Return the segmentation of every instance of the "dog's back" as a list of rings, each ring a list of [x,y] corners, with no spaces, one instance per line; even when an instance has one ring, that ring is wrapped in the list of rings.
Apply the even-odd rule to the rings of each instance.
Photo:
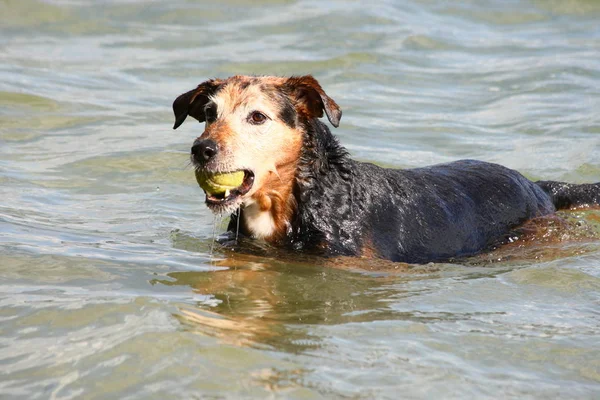
[[[457,162],[409,170],[396,170],[380,168],[374,165],[356,162],[350,164],[352,184],[347,186],[347,192],[342,194],[338,186],[333,194],[327,186],[318,190],[303,207],[303,212],[310,214],[311,225],[317,226],[333,252],[346,255],[374,256],[397,261],[416,263],[443,260],[474,254],[502,241],[510,230],[531,218],[552,213],[555,209],[548,195],[537,185],[529,181],[516,171],[494,164],[470,160],[463,160]]]

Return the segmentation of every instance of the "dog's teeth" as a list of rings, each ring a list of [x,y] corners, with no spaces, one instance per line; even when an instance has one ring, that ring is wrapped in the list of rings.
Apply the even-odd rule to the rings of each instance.
[[[224,197],[227,198],[230,194],[230,190],[229,189],[225,190],[225,192]]]

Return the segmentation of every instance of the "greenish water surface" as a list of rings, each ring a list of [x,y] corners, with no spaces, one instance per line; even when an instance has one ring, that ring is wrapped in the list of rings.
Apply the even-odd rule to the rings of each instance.
[[[1,0],[0,6],[0,399],[322,398],[385,399],[598,399],[600,392],[600,211],[580,211],[561,214],[561,220],[542,221],[528,243],[522,241],[462,263],[406,267],[352,260],[332,265],[323,260],[249,256],[216,248],[211,256],[214,218],[206,208],[188,162],[189,147],[203,126],[189,122],[173,132],[172,100],[205,79],[240,74],[313,74],[345,113],[336,133],[355,158],[401,169],[466,158],[496,162],[521,171],[530,178],[583,182],[600,181],[600,2],[588,0],[432,1],[312,1],[308,0],[146,1]]]

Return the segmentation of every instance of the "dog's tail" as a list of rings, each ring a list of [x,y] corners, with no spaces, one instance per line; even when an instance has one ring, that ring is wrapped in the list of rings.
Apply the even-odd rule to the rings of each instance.
[[[594,207],[600,206],[600,182],[588,184],[571,184],[562,182],[550,181],[537,181],[536,184],[549,195],[557,210],[564,209]]]

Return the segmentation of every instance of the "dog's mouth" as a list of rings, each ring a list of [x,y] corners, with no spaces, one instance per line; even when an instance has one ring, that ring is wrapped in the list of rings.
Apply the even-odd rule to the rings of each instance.
[[[254,182],[254,173],[249,170],[240,170],[224,173],[218,173],[201,170],[196,170],[196,178],[200,186],[204,191],[206,195],[206,204],[210,207],[220,207],[229,205],[234,203],[251,190]]]

